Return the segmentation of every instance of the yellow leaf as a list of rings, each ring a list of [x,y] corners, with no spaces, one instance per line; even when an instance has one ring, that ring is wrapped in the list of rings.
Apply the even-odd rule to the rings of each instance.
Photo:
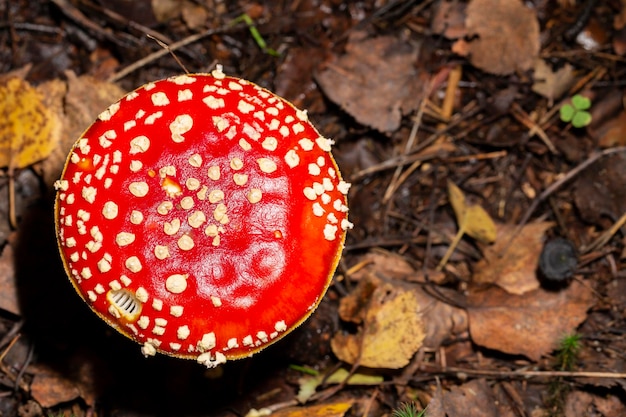
[[[323,374],[304,376],[298,380],[300,388],[296,398],[301,403],[307,402],[316,391],[319,385],[323,383],[328,384],[339,384],[344,382],[348,385],[378,385],[384,383],[384,378],[379,375],[373,375],[358,373],[350,374],[345,368],[340,368],[328,376]]]
[[[447,181],[449,200],[454,210],[459,228],[458,232],[438,266],[436,270],[441,270],[447,262],[464,234],[466,234],[475,239],[483,243],[491,243],[495,241],[496,235],[496,228],[495,224],[488,214],[481,206],[475,205],[468,205],[465,197],[460,188],[455,185],[452,181]]]
[[[292,408],[277,411],[271,414],[272,417],[343,417],[348,410],[352,407],[353,402],[349,401],[344,401],[327,404],[324,404],[304,407]]]
[[[55,114],[48,109],[43,103],[43,99],[40,93],[20,78],[10,78],[5,84],[0,86],[0,113],[2,117],[0,121],[0,167],[8,167],[12,169],[24,168],[47,157],[51,152],[56,139],[55,135],[59,135],[60,129],[60,124]]]
[[[494,242],[496,238],[496,226],[494,222],[485,210],[480,206],[475,205],[468,207],[465,218],[465,233],[475,239],[485,244]]]
[[[460,226],[465,216],[465,213],[467,209],[465,196],[459,187],[451,181],[448,180],[447,184],[448,188],[448,194],[450,203],[452,206],[459,225]]]
[[[419,313],[420,307],[416,294],[412,291],[390,284],[384,284],[375,289],[370,298],[366,312],[362,329],[355,335],[337,333],[331,341],[331,348],[338,358],[352,365],[358,361],[360,365],[372,368],[398,369],[407,365],[415,353],[422,345],[425,335],[425,326]]]

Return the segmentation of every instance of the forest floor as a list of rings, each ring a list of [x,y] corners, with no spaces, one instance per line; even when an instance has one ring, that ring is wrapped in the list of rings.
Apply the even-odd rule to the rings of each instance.
[[[223,0],[0,0],[0,233],[0,416],[264,416],[415,416],[423,409],[432,417],[626,416],[626,1],[468,0],[356,0],[227,1]],[[72,290],[59,257],[54,228],[52,184],[60,175],[69,148],[105,107],[144,83],[186,72],[210,72],[219,63],[227,74],[244,78],[270,90],[304,109],[322,134],[336,141],[332,151],[344,178],[352,184],[348,197],[353,228],[348,232],[344,254],[328,293],[311,318],[286,338],[253,357],[208,370],[193,362],[163,356],[145,359],[137,346],[101,322]],[[10,120],[26,114],[24,129],[34,128],[33,106],[44,107],[54,117],[53,134],[32,138],[16,131]]]

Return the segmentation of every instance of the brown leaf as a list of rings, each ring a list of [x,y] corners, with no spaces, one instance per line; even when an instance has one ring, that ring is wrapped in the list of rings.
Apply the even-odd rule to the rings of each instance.
[[[549,99],[551,104],[555,99],[559,99],[572,86],[575,81],[574,69],[573,66],[567,63],[562,67],[555,71],[542,59],[536,59],[534,67],[534,72],[532,90],[536,93],[541,95]]]
[[[183,2],[176,0],[151,0],[152,7],[152,11],[156,19],[159,23],[163,23],[167,21],[175,18],[179,16],[181,12],[183,6]]]
[[[602,134],[598,141],[598,145],[602,148],[608,148],[620,146],[626,146],[626,111],[621,111],[617,116],[605,122],[601,127]]]
[[[578,177],[575,183],[574,200],[582,218],[588,222],[598,224],[604,227],[608,227],[612,224],[614,219],[620,218],[626,210],[626,173],[626,155],[619,153],[602,158],[598,161],[582,175]]]
[[[419,104],[423,89],[420,77],[415,67],[415,62],[418,56],[418,47],[414,44],[389,36],[385,36],[369,39],[363,39],[364,33],[355,32],[350,38],[346,48],[346,54],[340,57],[335,57],[316,77],[325,94],[359,122],[383,132],[390,132],[398,129],[402,116],[416,109]]]
[[[559,341],[564,335],[572,333],[581,322],[585,320],[587,311],[593,304],[592,292],[586,287],[574,280],[567,289],[559,292],[551,292],[541,289],[526,293],[522,296],[509,294],[495,286],[485,291],[471,293],[468,300],[472,307],[468,308],[471,339],[478,345],[510,354],[526,356],[535,361],[548,354],[558,346]]]
[[[466,24],[468,35],[478,37],[469,41],[459,40],[453,46],[453,51],[461,55],[469,55],[469,61],[475,66],[486,72],[499,75],[504,75],[519,71],[526,71],[532,67],[540,51],[539,24],[535,11],[527,7],[519,0],[472,0],[467,7],[467,12]]]
[[[416,273],[413,267],[406,261],[404,257],[396,253],[387,251],[382,249],[374,249],[358,258],[358,264],[363,264],[364,266],[350,275],[350,279],[358,281],[365,278],[369,275],[376,274],[382,274],[385,278],[402,280],[411,275]]]
[[[442,35],[449,39],[457,39],[466,35],[467,31],[465,25],[465,19],[466,3],[459,1],[439,0],[434,7],[434,13],[431,22],[431,29],[433,33]]]
[[[80,396],[80,392],[78,388],[73,382],[57,372],[47,368],[46,370],[35,375],[31,384],[31,395],[42,407],[47,408],[53,407],[61,403],[73,400]]]
[[[498,412],[494,394],[488,383],[483,379],[477,379],[461,385],[451,387],[450,391],[443,394],[443,407],[448,416],[479,417],[498,417]]]
[[[499,226],[497,238],[494,245],[485,248],[483,252],[484,257],[476,264],[472,282],[479,284],[486,284],[491,283],[496,284],[510,293],[519,295],[538,288],[540,284],[537,278],[536,273],[539,258],[543,245],[544,232],[554,225],[550,222],[538,222],[525,225],[515,238],[513,244],[509,244],[512,234],[516,232],[516,226],[505,224]]]
[[[49,102],[49,107],[59,114],[62,120],[62,135],[54,144],[53,152],[42,164],[45,182],[50,185],[59,178],[69,151],[74,143],[82,133],[108,105],[118,100],[125,93],[117,85],[99,80],[89,76],[76,77],[72,72],[66,72],[67,83],[57,80],[41,85],[40,90]]]
[[[623,417],[626,413],[626,405],[616,396],[597,395],[592,393],[576,390],[567,395],[563,412],[565,417],[581,417],[581,410],[597,410],[594,414],[606,417]]]
[[[342,320],[359,324],[363,322],[371,295],[381,283],[380,277],[393,282],[397,280],[397,285],[405,285],[404,282],[426,282],[423,272],[414,270],[409,263],[397,254],[380,250],[376,250],[361,257],[358,263],[367,262],[367,265],[350,277],[360,282],[353,291],[342,299],[339,308],[339,314]],[[419,310],[425,329],[425,337],[423,345],[435,350],[439,348],[444,341],[449,338],[467,331],[468,327],[467,313],[463,309],[455,307],[430,295],[419,286],[407,285],[416,294],[418,306],[429,306]],[[433,278],[438,279],[443,279],[442,274],[435,271],[428,271],[429,282],[433,282]]]
[[[187,27],[193,31],[197,31],[201,30],[206,27],[209,18],[209,14],[205,7],[189,2],[183,2],[183,7],[181,11],[181,16]]]
[[[0,308],[16,315],[21,315],[21,311],[19,307],[18,294],[15,279],[14,254],[12,246],[9,244],[3,248],[0,258]]]

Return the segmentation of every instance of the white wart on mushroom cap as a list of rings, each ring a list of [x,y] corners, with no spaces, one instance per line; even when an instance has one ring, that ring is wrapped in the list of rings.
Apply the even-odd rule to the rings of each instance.
[[[252,83],[225,75],[218,70],[210,74],[184,75],[147,84],[110,106],[76,143],[69,156],[61,179],[57,183],[56,215],[58,240],[65,267],[76,289],[95,312],[117,330],[141,344],[145,356],[158,352],[193,359],[212,367],[227,360],[248,356],[283,337],[311,314],[327,290],[342,251],[346,229],[350,228],[346,198],[349,185],[343,181],[330,152],[332,141],[321,136],[309,122],[306,113],[268,91]]]

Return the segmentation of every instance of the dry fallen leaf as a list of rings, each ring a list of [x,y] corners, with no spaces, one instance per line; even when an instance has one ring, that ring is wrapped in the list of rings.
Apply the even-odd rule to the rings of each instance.
[[[598,130],[599,135],[598,142],[598,146],[604,149],[613,147],[626,146],[626,111],[622,111],[616,116],[603,122]]]
[[[496,225],[486,211],[480,205],[469,205],[461,190],[452,182],[448,180],[448,186],[450,201],[455,212],[456,217],[461,229],[463,229],[466,234],[482,243],[488,244],[494,242],[496,238]]]
[[[342,368],[340,368],[328,376],[321,373],[314,375],[307,375],[300,378],[298,382],[300,388],[296,398],[299,403],[306,403],[316,391],[320,384],[341,384],[345,382],[346,385],[378,385],[384,382],[384,376],[355,373],[350,375],[348,371]]]
[[[160,23],[162,23],[175,18],[179,16],[184,3],[178,0],[151,0],[152,10],[156,19]]]
[[[568,63],[555,71],[542,59],[536,59],[534,67],[534,71],[532,91],[548,99],[550,108],[554,100],[559,99],[572,86],[575,81],[574,67]]]
[[[497,401],[492,389],[485,379],[476,379],[461,385],[451,387],[449,392],[443,392],[443,406],[447,416],[480,417],[498,417]]]
[[[540,284],[536,274],[539,257],[543,246],[543,240],[545,232],[554,225],[550,222],[538,222],[525,225],[515,237],[514,244],[509,244],[512,234],[516,232],[517,226],[505,224],[499,227],[497,238],[494,245],[484,249],[483,253],[484,257],[475,265],[473,278],[473,282],[477,284],[485,284],[494,283],[510,293],[519,295],[538,288]]]
[[[316,77],[325,94],[361,123],[383,132],[395,131],[400,125],[401,117],[416,109],[419,104],[423,89],[421,80],[415,65],[419,49],[416,45],[390,36],[385,36],[369,39],[363,39],[364,33],[355,32],[350,38],[346,47],[346,54],[331,61]]]
[[[626,210],[626,172],[626,155],[622,152],[602,158],[593,164],[591,168],[577,178],[574,187],[574,201],[581,217],[587,222],[597,224],[607,228],[612,224],[614,219],[619,219]]]
[[[626,415],[626,405],[620,400],[618,396],[609,396],[583,391],[579,389],[568,394],[565,403],[563,411],[565,417],[581,417],[581,410],[594,410],[595,415],[606,417],[622,417]]]
[[[271,416],[274,417],[343,417],[348,410],[352,407],[353,402],[349,401],[341,401],[332,403],[285,409],[272,412]]]
[[[496,238],[496,225],[486,211],[480,205],[469,205],[462,191],[452,182],[448,180],[448,190],[449,200],[454,210],[459,228],[457,234],[451,243],[446,253],[439,263],[438,270],[442,269],[449,259],[464,234],[466,234],[482,243],[492,243]]]
[[[339,314],[342,320],[359,324],[363,323],[368,301],[375,288],[379,285],[380,279],[375,277],[382,277],[393,282],[397,280],[400,286],[402,282],[418,282],[422,283],[433,282],[443,279],[443,273],[435,271],[428,271],[428,281],[424,275],[424,271],[416,271],[401,255],[378,249],[358,258],[357,264],[363,265],[359,270],[351,275],[351,279],[359,281],[359,285],[347,296],[343,298],[339,308]],[[418,299],[417,305],[426,307],[419,309],[425,328],[425,336],[423,345],[433,350],[438,349],[446,339],[454,337],[467,331],[468,327],[467,313],[462,309],[440,300],[429,294],[419,286],[410,286]]]
[[[32,396],[42,407],[47,408],[53,407],[61,403],[73,400],[79,397],[80,393],[79,389],[74,382],[68,379],[58,372],[50,368],[42,368],[34,375],[30,390]]]
[[[381,249],[376,248],[358,258],[358,262],[362,267],[349,275],[352,280],[359,281],[365,278],[375,272],[381,274],[389,279],[397,279],[402,280],[416,273],[415,269],[399,254]]]
[[[48,107],[58,114],[62,121],[62,134],[53,144],[53,151],[41,164],[44,175],[45,184],[51,185],[60,175],[69,151],[74,143],[85,129],[93,122],[100,112],[123,96],[124,91],[114,84],[96,79],[89,76],[83,76],[77,77],[73,72],[66,72],[67,83],[57,80],[42,84],[39,89],[46,98],[46,102],[49,102]]]
[[[468,41],[464,39],[457,41],[452,48],[454,52],[467,57],[474,66],[486,72],[499,75],[511,74],[516,71],[525,71],[532,68],[540,50],[539,23],[535,11],[527,7],[519,0],[471,0],[466,9],[467,18],[465,22],[468,35],[472,39]]]
[[[487,290],[471,292],[468,299],[470,305],[468,309],[471,338],[477,345],[515,355],[523,355],[535,361],[554,350],[564,335],[573,333],[577,326],[585,320],[587,311],[594,302],[591,290],[582,284],[574,280],[567,289],[557,292],[538,289],[521,295],[512,295],[497,287],[491,287]]]
[[[3,116],[0,120],[0,167],[8,167],[12,170],[27,167],[47,157],[51,152],[61,132],[61,125],[55,114],[44,104],[43,95],[25,81],[19,78],[10,78],[0,86],[0,112]]]
[[[353,364],[357,362],[366,367],[396,369],[406,366],[414,354],[421,346],[425,336],[425,330],[420,311],[420,306],[416,293],[399,286],[381,282],[377,284],[362,281],[359,286],[367,285],[371,287],[376,286],[363,307],[363,326],[356,335],[346,334],[336,334],[331,341],[331,348],[338,358],[348,363]],[[350,302],[350,297],[345,297],[341,303]],[[361,292],[357,292],[358,299]],[[352,313],[360,314],[354,310]]]
[[[465,25],[465,13],[467,5],[465,2],[444,0],[438,0],[434,7],[434,13],[431,22],[431,29],[433,33],[442,35],[449,39],[457,39],[466,35],[467,31]]]
[[[0,308],[18,316],[21,315],[21,311],[19,307],[18,296],[18,292],[15,280],[14,253],[13,249],[10,244],[4,245],[4,247],[0,256]]]

